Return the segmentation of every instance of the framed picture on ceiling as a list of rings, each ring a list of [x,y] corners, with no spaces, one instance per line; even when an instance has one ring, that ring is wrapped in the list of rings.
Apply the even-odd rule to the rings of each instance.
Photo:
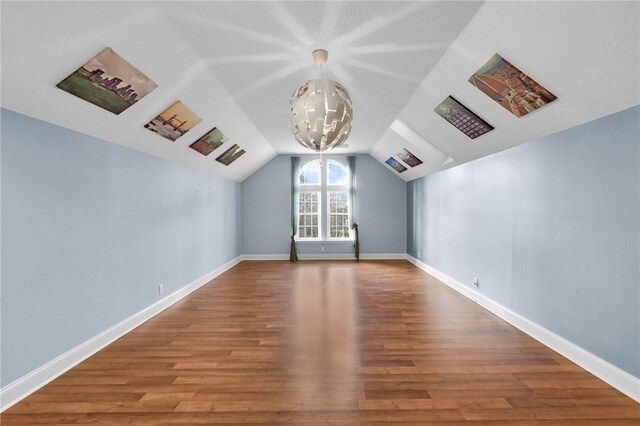
[[[396,172],[401,173],[407,170],[408,169],[394,158],[390,157],[384,162],[388,165],[393,168]]]
[[[186,133],[202,121],[200,117],[184,104],[180,101],[177,101],[144,126],[146,128],[171,141],[175,141]]]
[[[415,167],[421,165],[423,162],[409,151],[407,149],[403,148],[403,149],[399,151],[396,155],[398,158],[411,167]]]
[[[151,79],[108,47],[100,52],[55,86],[60,89],[117,115],[121,113],[142,99],[158,87]]]
[[[517,117],[521,117],[556,100],[556,96],[533,79],[499,55],[495,53],[477,72],[470,77],[468,81],[508,111]]]
[[[232,163],[245,153],[245,150],[241,149],[236,143],[234,145],[218,157],[215,160],[226,166],[230,165]]]
[[[486,122],[450,95],[439,105],[435,108],[435,112],[459,130],[470,138],[474,139],[494,129],[491,125]]]
[[[196,151],[205,156],[209,155],[212,152],[221,146],[227,139],[221,131],[217,128],[213,128],[213,129],[206,133],[196,141],[189,147]]]

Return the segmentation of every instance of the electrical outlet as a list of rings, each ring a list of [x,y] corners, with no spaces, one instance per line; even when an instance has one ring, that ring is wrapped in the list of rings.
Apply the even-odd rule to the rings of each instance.
[[[321,246],[320,251],[322,253],[326,252],[325,251],[325,247],[323,246]]]
[[[479,287],[479,281],[478,277],[474,277],[473,284],[475,287]]]
[[[421,253],[419,250],[417,253],[417,257],[420,258],[421,258]]]
[[[164,293],[164,288],[163,284],[160,284],[158,287],[158,294],[161,295]]]

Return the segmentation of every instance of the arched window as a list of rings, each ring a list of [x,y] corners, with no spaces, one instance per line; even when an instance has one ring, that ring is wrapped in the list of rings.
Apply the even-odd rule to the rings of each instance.
[[[311,185],[315,185],[320,186],[321,164],[319,160],[315,160],[310,162],[306,164],[300,169],[299,176],[299,184],[306,186]]]
[[[339,185],[343,186],[347,185],[347,172],[346,168],[339,163],[329,159],[328,164],[327,185]]]
[[[327,202],[328,239],[346,239],[350,238],[350,230],[349,193],[347,173],[347,169],[337,161],[329,160],[327,163]]]
[[[314,160],[304,165],[300,170],[298,178],[299,189],[298,194],[298,239],[321,239],[320,229],[321,177],[321,164],[320,160]]]
[[[349,184],[347,168],[339,162],[334,160],[313,160],[303,165],[300,169],[298,177],[298,231],[297,238],[303,240],[335,240],[350,239]],[[326,210],[320,207],[326,203]]]

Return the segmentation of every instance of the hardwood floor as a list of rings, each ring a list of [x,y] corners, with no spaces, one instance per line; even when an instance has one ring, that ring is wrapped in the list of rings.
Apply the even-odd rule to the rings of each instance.
[[[117,341],[2,414],[1,424],[103,423],[122,424],[218,424],[222,423],[373,424],[390,422],[456,424],[472,421],[476,424],[564,424],[587,425],[639,424],[640,405],[405,261],[265,262],[244,262]]]

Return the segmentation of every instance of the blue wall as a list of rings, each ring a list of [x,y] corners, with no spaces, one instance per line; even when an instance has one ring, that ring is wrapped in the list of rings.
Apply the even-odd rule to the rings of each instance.
[[[640,107],[636,107],[488,157],[411,182],[408,187],[408,253],[464,284],[470,285],[474,277],[479,277],[481,293],[580,346],[635,376],[640,376],[640,182]]]
[[[239,184],[2,109],[1,158],[1,381],[2,387],[165,296],[157,295],[157,284],[164,284],[166,296],[242,253],[247,254],[285,254],[289,248],[289,156],[278,156]],[[363,253],[409,253],[468,286],[477,275],[481,293],[536,322],[636,376],[640,376],[640,168],[639,129],[640,107],[634,108],[407,184],[368,155],[357,156],[359,211]],[[323,244],[326,253],[352,253],[352,243],[298,243],[299,253],[315,255]],[[344,162],[346,156],[326,156]],[[318,156],[303,156],[302,163]]]
[[[242,183],[242,254],[285,254],[289,252],[290,238],[290,156],[281,155],[276,157],[253,174]],[[406,183],[392,172],[368,155],[358,155],[356,160],[357,180],[357,220],[360,230],[361,253],[406,253]],[[325,254],[344,254],[353,253],[353,242],[297,242],[298,254],[319,254],[323,245]],[[346,165],[346,155],[325,155],[324,158],[337,160]],[[319,155],[301,155],[301,166],[309,161],[317,159]]]
[[[239,184],[169,162],[3,109],[1,136],[1,264],[2,295],[1,302],[1,385],[6,385],[239,255]],[[164,296],[158,295],[158,284],[164,284]]]

